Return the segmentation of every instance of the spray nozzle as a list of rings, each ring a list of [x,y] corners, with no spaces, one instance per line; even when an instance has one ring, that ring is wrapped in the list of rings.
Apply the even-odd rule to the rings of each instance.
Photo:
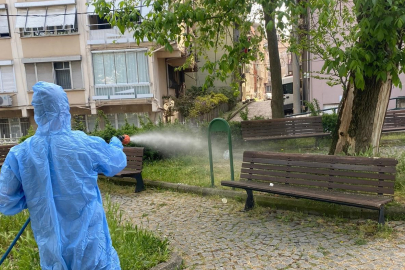
[[[124,145],[128,144],[130,141],[130,137],[128,135],[124,134],[125,135],[121,135],[117,136],[118,138],[122,143]]]

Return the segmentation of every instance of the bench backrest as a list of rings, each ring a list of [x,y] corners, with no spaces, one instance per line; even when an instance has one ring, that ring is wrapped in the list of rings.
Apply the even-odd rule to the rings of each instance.
[[[284,184],[326,189],[331,189],[379,194],[394,194],[394,188],[397,160],[389,158],[376,158],[337,156],[322,155],[300,154],[280,153],[245,151],[243,155],[243,160],[240,180],[253,180],[263,182],[275,183],[275,185]]]
[[[405,110],[396,110],[392,111],[387,111],[386,114],[384,121],[383,127],[383,131],[385,129],[401,127],[405,127]]]
[[[126,166],[125,170],[133,170],[142,171],[143,161],[143,156],[144,148],[142,147],[124,147],[124,149],[123,150],[127,157],[127,168]]]
[[[321,116],[316,116],[314,117],[285,118],[277,119],[263,120],[241,121],[242,133],[242,138],[255,137],[265,137],[278,136],[297,135],[317,133],[323,133],[322,118]]]
[[[0,165],[4,162],[7,155],[12,147],[16,145],[13,144],[11,145],[0,145]]]

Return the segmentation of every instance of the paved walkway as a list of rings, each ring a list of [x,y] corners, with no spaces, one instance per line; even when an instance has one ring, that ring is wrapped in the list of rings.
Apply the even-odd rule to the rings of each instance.
[[[266,119],[270,119],[271,117],[271,102],[272,101],[269,100],[265,101],[261,101],[251,102],[248,106],[248,120],[252,119],[256,116],[261,116],[265,118]],[[231,121],[242,121],[242,120],[239,113],[233,117]]]
[[[156,232],[169,239],[172,247],[183,257],[186,269],[368,269],[396,269],[400,270],[405,269],[405,222],[388,222],[393,231],[391,240],[378,239],[370,240],[366,243],[359,241],[354,226],[367,224],[365,220],[339,223],[335,220],[325,219],[321,217],[279,210],[275,211],[269,208],[259,208],[250,212],[240,212],[244,205],[230,200],[225,204],[221,198],[209,197],[202,197],[190,194],[184,194],[167,191],[156,191],[150,190],[139,194],[127,195],[112,195],[112,201],[120,204],[126,218],[132,220],[133,223]]]

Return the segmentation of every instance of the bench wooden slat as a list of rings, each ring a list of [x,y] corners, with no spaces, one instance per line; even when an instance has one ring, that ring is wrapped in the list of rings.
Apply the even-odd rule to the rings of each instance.
[[[273,159],[255,158],[246,157],[242,160],[245,162],[249,162],[269,164],[285,165],[294,166],[298,166],[316,168],[324,168],[337,169],[346,170],[365,171],[363,172],[369,171],[378,172],[395,173],[396,171],[395,167],[386,167],[361,165],[339,164],[333,164],[318,162],[294,161],[296,160],[277,160]]]
[[[326,155],[308,154],[284,153],[280,153],[260,151],[245,151],[243,155],[245,157],[250,157],[271,159],[284,160],[290,160],[314,162],[333,163],[337,163],[359,165],[364,165],[387,166],[395,166],[399,163],[397,160],[390,158],[378,158],[358,157],[344,156]]]
[[[242,163],[242,168],[246,168],[272,170],[285,170],[288,168],[289,171],[293,172],[310,173],[315,173],[313,168],[298,167],[282,166],[277,166],[269,164],[260,164]],[[356,176],[360,178],[365,178],[387,180],[386,182],[390,181],[395,182],[395,174],[366,173],[362,172],[356,172]],[[334,176],[353,176],[353,173],[350,171],[346,171],[330,169],[317,169],[316,172],[318,174],[324,174]]]
[[[392,132],[405,130],[405,110],[396,110],[394,111],[387,111],[385,117],[382,132]]]
[[[368,207],[374,209],[378,209],[384,204],[389,202],[393,200],[393,197],[377,196],[371,196],[355,194],[341,193],[330,191],[324,191],[316,189],[309,189],[297,187],[275,185],[271,187],[267,184],[259,183],[251,181],[222,181],[221,184],[225,186],[241,188],[273,193],[283,195],[309,199],[325,201],[335,203],[346,203],[355,206],[364,207]]]
[[[271,176],[283,177],[303,179],[307,179],[316,180],[318,184],[320,181],[345,183],[357,185],[361,185],[375,187],[388,187],[393,189],[395,185],[395,181],[381,181],[378,179],[372,180],[368,179],[364,179],[344,177],[334,176],[326,174],[318,174],[318,170],[313,170],[313,172],[304,174],[305,173],[293,173],[290,171],[273,171],[253,169],[242,168],[241,172],[243,173],[244,177],[242,177],[242,173],[240,178],[252,179],[256,179],[255,176],[260,175],[267,175],[271,174]]]
[[[247,141],[251,141],[270,140],[286,139],[297,138],[316,137],[320,137],[329,136],[331,135],[327,133],[307,133],[309,134],[291,135],[272,136],[254,137],[244,137],[244,140]]]
[[[300,185],[310,186],[318,188],[323,188],[338,189],[354,191],[360,191],[373,193],[388,194],[394,194],[393,188],[385,187],[372,187],[357,185],[350,185],[342,184],[334,182],[329,183],[324,181],[316,181],[306,180],[291,178],[270,176],[256,175],[241,174],[240,178],[243,179],[260,180],[268,182],[272,182],[283,183],[294,184],[294,186],[302,186]]]
[[[324,136],[329,134],[324,132],[323,131],[322,119],[319,115],[315,117],[285,118],[279,119],[262,120],[244,121],[241,122],[242,132],[242,136],[244,140],[266,140],[277,139],[300,138],[318,136]]]

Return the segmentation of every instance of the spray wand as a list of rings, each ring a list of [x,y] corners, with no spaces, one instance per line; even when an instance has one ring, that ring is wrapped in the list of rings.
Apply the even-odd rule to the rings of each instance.
[[[30,217],[29,217],[24,224],[7,250],[1,258],[0,261],[0,266],[3,263],[20,237],[30,222]],[[128,135],[124,134],[124,135],[117,136],[118,138],[122,143],[124,145],[128,144],[130,142],[130,138]]]

